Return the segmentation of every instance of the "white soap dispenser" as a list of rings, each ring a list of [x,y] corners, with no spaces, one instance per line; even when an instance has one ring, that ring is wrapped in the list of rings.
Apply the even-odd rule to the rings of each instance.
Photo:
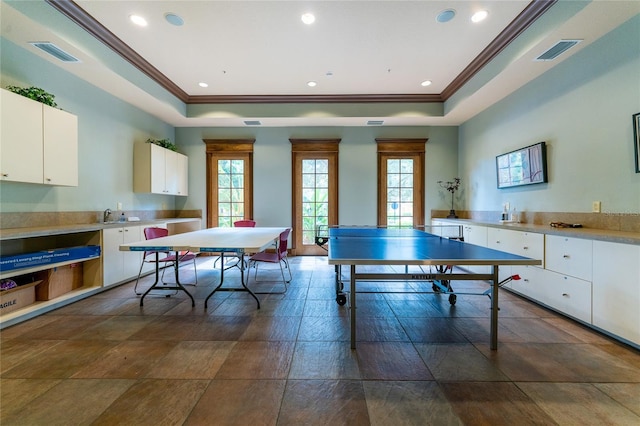
[[[518,223],[519,221],[519,216],[517,212],[515,206],[512,211],[510,221],[513,222]]]

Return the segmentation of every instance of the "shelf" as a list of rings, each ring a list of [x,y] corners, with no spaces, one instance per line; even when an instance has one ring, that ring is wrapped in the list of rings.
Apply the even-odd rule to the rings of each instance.
[[[0,273],[0,279],[9,278],[21,275],[32,273],[64,266],[72,264],[84,262],[90,260],[99,259],[99,256],[93,256],[91,257],[75,259],[67,261],[48,264],[44,264],[35,266],[29,268],[17,269]]]

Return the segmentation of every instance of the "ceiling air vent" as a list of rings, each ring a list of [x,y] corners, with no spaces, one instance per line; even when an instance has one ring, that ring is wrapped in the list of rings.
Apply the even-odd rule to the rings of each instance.
[[[245,125],[250,126],[257,126],[261,125],[261,122],[258,120],[245,120],[244,123]]]
[[[583,40],[577,39],[572,40],[561,40],[554,45],[535,59],[535,61],[550,61],[555,59],[561,54],[577,44]]]
[[[368,120],[366,125],[377,126],[383,125],[384,121],[382,120]]]
[[[30,42],[30,44],[42,50],[51,55],[64,62],[71,63],[77,63],[81,61],[72,55],[66,52],[59,47],[52,43],[48,42]]]

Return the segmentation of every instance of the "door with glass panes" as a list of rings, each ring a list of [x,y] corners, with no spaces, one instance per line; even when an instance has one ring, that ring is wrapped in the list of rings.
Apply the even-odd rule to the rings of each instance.
[[[390,228],[421,228],[424,224],[424,176],[423,157],[420,153],[414,154],[408,153],[379,153],[378,206],[378,225]]]
[[[294,178],[294,212],[295,248],[296,255],[323,255],[327,252],[316,244],[316,237],[320,234],[326,234],[328,226],[337,224],[337,152],[294,152],[293,172]]]

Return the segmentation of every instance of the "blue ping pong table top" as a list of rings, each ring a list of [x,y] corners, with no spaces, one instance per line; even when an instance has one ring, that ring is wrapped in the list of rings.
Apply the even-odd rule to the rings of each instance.
[[[442,237],[415,229],[399,229],[364,227],[329,228],[328,257],[329,264],[361,265],[403,265],[412,264],[435,265],[539,265],[542,261]]]

